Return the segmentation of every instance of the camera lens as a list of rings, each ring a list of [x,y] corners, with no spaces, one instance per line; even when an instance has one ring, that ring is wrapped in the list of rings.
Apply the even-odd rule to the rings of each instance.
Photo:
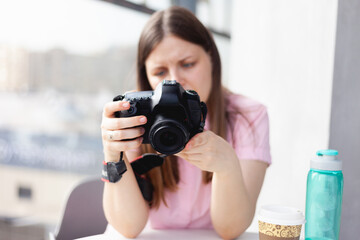
[[[170,147],[176,144],[178,140],[178,136],[173,132],[167,131],[169,132],[165,132],[160,135],[159,139],[162,145]]]
[[[163,118],[157,120],[151,128],[149,134],[149,139],[152,146],[155,150],[161,153],[169,155],[177,153],[181,151],[185,146],[189,139],[189,132],[184,125],[177,121],[172,119],[161,119]]]

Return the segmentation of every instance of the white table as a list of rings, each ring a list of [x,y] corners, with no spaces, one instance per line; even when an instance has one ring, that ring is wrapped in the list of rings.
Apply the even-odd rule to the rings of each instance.
[[[192,240],[217,240],[221,239],[215,232],[214,230],[210,229],[188,229],[166,230],[157,230],[153,229],[148,226],[147,225],[143,231],[136,239],[143,240],[170,240],[168,239],[175,240],[185,240],[183,239]],[[127,239],[120,234],[110,225],[108,225],[107,229],[104,234],[102,234],[81,238],[76,240],[123,240]],[[259,238],[258,233],[250,232],[246,232],[239,237],[235,239],[240,240],[258,240]]]

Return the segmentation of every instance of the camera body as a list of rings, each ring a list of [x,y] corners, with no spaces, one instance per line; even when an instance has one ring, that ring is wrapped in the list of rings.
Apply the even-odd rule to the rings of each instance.
[[[165,80],[159,84],[154,91],[129,92],[114,98],[113,101],[125,100],[130,102],[130,107],[128,110],[116,112],[114,117],[131,117],[141,115],[147,116],[147,122],[144,126],[145,130],[143,137],[143,143],[150,143],[155,150],[161,153],[168,155],[174,154],[180,152],[185,146],[188,141],[196,134],[203,131],[207,111],[206,104],[200,101],[199,95],[193,90],[185,90],[179,83],[174,80]]]

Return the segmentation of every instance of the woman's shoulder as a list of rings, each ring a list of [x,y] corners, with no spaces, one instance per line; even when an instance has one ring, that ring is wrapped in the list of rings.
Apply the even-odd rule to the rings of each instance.
[[[228,91],[225,95],[226,112],[231,118],[231,116],[237,118],[241,117],[245,117],[249,122],[252,122],[258,118],[264,115],[268,116],[267,115],[267,110],[266,106],[258,101],[246,96],[239,94],[233,93]]]
[[[226,96],[228,126],[227,133],[228,141],[231,142],[237,154],[239,159],[253,159],[263,161],[270,164],[271,162],[269,139],[269,120],[266,107],[261,103],[243,95],[231,93],[229,92]]]

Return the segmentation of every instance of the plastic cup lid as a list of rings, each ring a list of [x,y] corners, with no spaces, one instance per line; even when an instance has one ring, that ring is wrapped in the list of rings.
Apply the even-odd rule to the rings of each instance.
[[[303,214],[300,210],[290,207],[279,205],[264,205],[266,206],[262,206],[259,213],[258,220],[268,223],[282,225],[301,225],[305,223],[305,218]]]

